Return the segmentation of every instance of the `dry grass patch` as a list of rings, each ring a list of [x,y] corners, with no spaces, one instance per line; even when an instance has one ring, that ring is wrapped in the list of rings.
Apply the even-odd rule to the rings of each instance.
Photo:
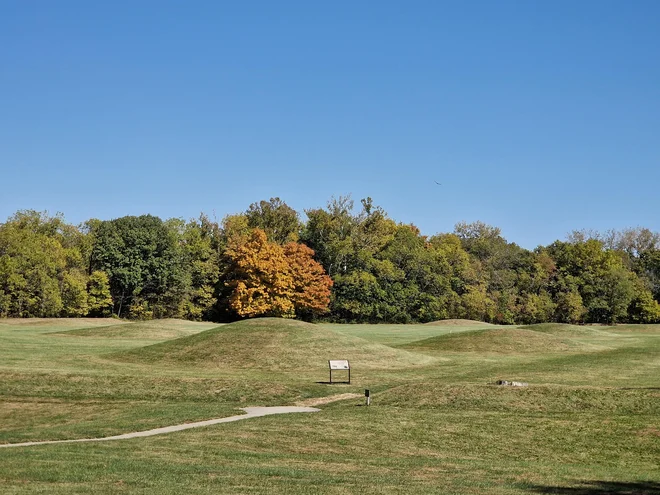
[[[362,398],[364,396],[362,394],[354,393],[346,393],[342,394],[338,394],[325,397],[313,398],[302,400],[295,403],[296,406],[311,407],[327,404],[334,402],[345,400],[358,398]]]
[[[654,427],[650,427],[638,432],[638,436],[643,436],[660,437],[660,429]]]

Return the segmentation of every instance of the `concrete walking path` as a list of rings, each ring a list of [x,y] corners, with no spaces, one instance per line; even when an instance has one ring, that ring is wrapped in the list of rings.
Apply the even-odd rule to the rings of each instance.
[[[247,407],[242,409],[246,414],[177,425],[130,433],[100,438],[98,438],[29,442],[4,444],[0,444],[0,448],[16,447],[68,443],[94,442],[103,441],[118,440],[145,437],[169,433],[194,428],[242,420],[250,418],[277,414],[311,412],[317,412],[321,410],[311,407],[289,406],[276,406],[274,407]]]

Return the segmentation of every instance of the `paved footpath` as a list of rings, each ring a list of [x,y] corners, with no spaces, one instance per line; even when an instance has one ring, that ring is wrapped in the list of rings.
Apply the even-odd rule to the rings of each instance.
[[[242,420],[250,418],[277,414],[311,412],[318,412],[319,409],[311,407],[289,406],[278,406],[274,407],[250,407],[242,408],[246,414],[197,422],[171,426],[138,432],[135,432],[108,437],[83,439],[30,442],[7,444],[0,444],[0,448],[21,447],[40,445],[68,443],[93,442],[117,440],[145,437],[163,434],[194,428]]]

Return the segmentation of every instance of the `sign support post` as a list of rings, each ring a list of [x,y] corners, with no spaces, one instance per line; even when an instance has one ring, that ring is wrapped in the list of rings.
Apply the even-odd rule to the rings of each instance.
[[[351,370],[350,365],[348,360],[328,360],[329,368],[329,383],[331,384],[333,383],[332,378],[332,371],[343,370],[348,372],[348,382],[343,382],[350,384],[351,382]]]

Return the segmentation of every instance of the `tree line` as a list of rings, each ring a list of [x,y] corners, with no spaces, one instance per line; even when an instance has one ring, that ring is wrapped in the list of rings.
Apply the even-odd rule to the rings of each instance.
[[[642,227],[602,233],[586,230],[572,232],[565,240],[527,250],[503,238],[500,229],[480,222],[456,224],[454,232],[425,236],[415,226],[394,221],[368,197],[356,208],[350,197],[331,198],[326,207],[305,210],[306,220],[278,197],[251,204],[247,210],[216,221],[206,215],[187,221],[177,218],[164,220],[152,215],[130,216],[104,221],[93,219],[76,226],[68,224],[62,216],[33,211],[19,211],[0,224],[0,317],[52,317],[113,316],[137,319],[174,317],[195,320],[227,321],[254,316],[276,316],[340,322],[389,323],[425,322],[449,318],[465,318],[503,324],[550,322],[583,323],[660,322],[660,235]]]

